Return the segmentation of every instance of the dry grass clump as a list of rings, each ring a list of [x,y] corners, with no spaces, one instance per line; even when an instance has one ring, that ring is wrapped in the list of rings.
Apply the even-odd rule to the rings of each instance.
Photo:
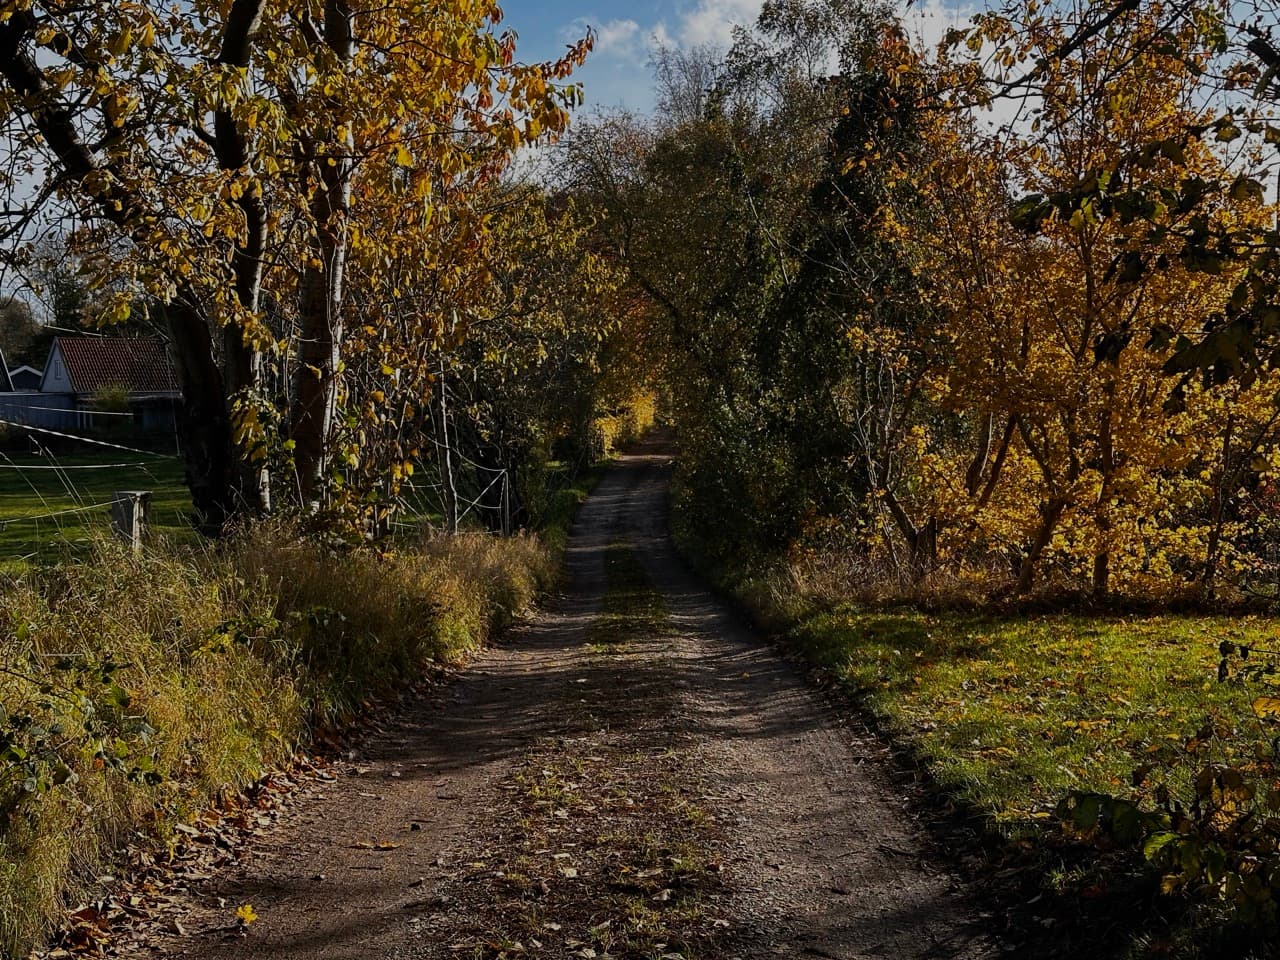
[[[989,570],[967,570],[960,572],[941,567],[919,576],[884,562],[877,563],[850,551],[828,549],[796,551],[796,555],[778,565],[772,576],[783,581],[778,588],[784,596],[804,598],[811,606],[826,607],[838,603],[851,602],[887,606],[904,604],[961,609],[981,608],[991,603],[993,598],[1008,592],[1011,582],[1007,571]]]
[[[50,930],[62,904],[84,892],[77,885],[101,872],[111,852],[138,830],[163,835],[169,825],[203,807],[221,791],[236,790],[293,753],[313,726],[337,723],[433,662],[456,662],[525,608],[554,574],[551,558],[535,539],[470,535],[428,543],[389,556],[333,552],[306,540],[288,526],[263,525],[204,555],[165,553],[138,558],[105,543],[92,563],[33,571],[0,585],[0,626],[7,638],[0,656],[0,954],[19,957]]]
[[[428,540],[408,550],[380,556],[369,553],[332,553],[284,529],[259,526],[232,547],[228,573],[241,587],[246,618],[233,628],[250,635],[265,657],[286,662],[303,683],[314,715],[326,722],[342,719],[378,690],[414,674],[426,663],[455,663],[524,610],[554,576],[554,561],[534,537],[500,539],[479,532]]]

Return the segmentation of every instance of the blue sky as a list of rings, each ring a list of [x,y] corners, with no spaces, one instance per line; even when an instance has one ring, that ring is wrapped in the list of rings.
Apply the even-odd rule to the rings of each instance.
[[[517,55],[526,61],[556,58],[570,40],[582,36],[589,24],[599,35],[594,53],[578,77],[585,86],[588,110],[621,106],[644,113],[653,105],[652,84],[647,66],[648,50],[655,38],[669,45],[690,46],[700,44],[727,45],[734,24],[752,24],[760,10],[761,0],[504,0],[505,24],[518,33]],[[925,42],[934,41],[974,10],[963,0],[924,0],[911,5],[908,18]]]
[[[648,48],[655,36],[667,42],[725,42],[733,21],[752,21],[759,7],[759,0],[629,0],[505,0],[506,25],[518,31],[517,53],[522,60],[541,60],[558,56],[571,39],[582,36],[589,25],[597,32],[596,48],[578,77],[584,85],[588,109],[623,106],[640,112],[650,108],[653,101],[651,81],[646,63]],[[718,30],[710,23],[699,29],[696,18],[726,18]]]

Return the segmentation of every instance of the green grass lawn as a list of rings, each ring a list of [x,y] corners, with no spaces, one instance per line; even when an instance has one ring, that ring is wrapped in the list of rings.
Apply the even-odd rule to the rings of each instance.
[[[150,458],[105,449],[101,454],[32,455],[0,452],[0,570],[16,570],[28,563],[58,561],[85,549],[93,537],[109,530],[109,503],[117,490],[152,490],[151,526],[153,534],[175,542],[195,541],[189,493],[183,480],[183,464],[178,458]],[[559,546],[575,511],[604,470],[603,463],[573,475],[565,465],[551,463],[546,481],[546,494],[533,524]],[[411,540],[430,527],[438,528],[443,523],[430,475],[421,469],[406,492],[409,512],[397,519],[397,536]],[[473,509],[466,523],[480,527],[481,519]]]
[[[941,786],[1009,826],[1051,817],[1054,806],[1071,790],[1091,790],[1123,796],[1134,794],[1134,771],[1144,768],[1146,796],[1154,782],[1164,781],[1175,795],[1185,794],[1205,755],[1191,755],[1186,746],[1210,715],[1233,730],[1233,737],[1213,743],[1213,750],[1246,756],[1256,748],[1267,748],[1280,729],[1255,719],[1250,704],[1263,690],[1257,683],[1217,682],[1218,646],[1224,638],[1265,649],[1280,647],[1280,621],[1261,618],[1151,616],[1110,618],[1059,615],[1004,617],[847,607],[814,616],[792,632],[803,653],[858,691],[892,731],[920,753]]]
[[[184,542],[194,538],[189,494],[183,480],[183,465],[177,458],[145,458],[132,454],[107,450],[100,454],[37,456],[7,453],[0,456],[0,569],[20,567],[24,563],[58,560],[82,550],[93,536],[109,530],[109,503],[115,490],[152,490],[151,520],[153,534]]]

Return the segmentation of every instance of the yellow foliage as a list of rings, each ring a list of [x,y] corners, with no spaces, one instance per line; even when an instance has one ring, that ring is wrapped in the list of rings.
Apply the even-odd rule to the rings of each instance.
[[[622,408],[607,416],[597,417],[592,423],[594,453],[601,458],[609,457],[620,447],[640,436],[656,423],[657,409],[656,397],[652,392],[637,391],[625,400]]]
[[[890,179],[914,184],[913,209],[885,208],[879,235],[909,252],[915,272],[926,279],[934,342],[854,321],[847,336],[850,348],[874,357],[901,382],[900,392],[922,397],[933,414],[904,429],[891,454],[904,479],[873,492],[871,511],[894,520],[882,548],[889,552],[909,519],[915,531],[936,525],[936,566],[957,575],[990,570],[995,559],[1004,557],[1026,590],[1046,573],[1105,591],[1147,594],[1207,583],[1232,564],[1233,527],[1225,507],[1245,484],[1272,479],[1280,454],[1275,405],[1280,373],[1265,369],[1253,380],[1209,386],[1168,376],[1164,370],[1179,337],[1195,339],[1230,298],[1241,271],[1204,272],[1180,257],[1184,241],[1172,230],[1160,246],[1148,234],[1173,215],[1158,204],[1144,217],[1102,216],[1085,201],[1068,216],[1051,213],[1032,235],[1015,226],[1009,213],[1021,197],[1067,193],[1153,142],[1191,142],[1144,168],[1145,189],[1176,188],[1188,177],[1231,182],[1223,157],[1186,133],[1205,120],[1195,96],[1193,65],[1146,41],[1162,29],[1150,10],[1128,16],[1122,40],[1093,43],[1073,57],[1050,56],[1067,42],[1071,25],[1053,17],[1037,18],[1013,39],[996,20],[986,24],[990,42],[1015,47],[1008,65],[1038,63],[1038,117],[994,136],[956,110],[928,112],[920,122],[927,164],[888,157]],[[1234,191],[1213,215],[1223,223],[1266,225],[1274,214],[1257,195]],[[1135,250],[1168,266],[1125,273]],[[964,85],[965,68],[942,61],[943,85]],[[904,46],[896,54],[921,71],[916,54]]]

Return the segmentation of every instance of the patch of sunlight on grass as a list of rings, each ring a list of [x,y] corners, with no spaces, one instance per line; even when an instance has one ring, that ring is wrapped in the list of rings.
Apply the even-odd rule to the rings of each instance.
[[[109,529],[109,503],[116,490],[151,490],[151,533],[172,543],[189,543],[198,540],[193,527],[190,496],[183,479],[183,465],[178,459],[142,458],[123,452],[108,451],[101,454],[58,455],[52,458],[10,454],[0,461],[0,482],[0,569],[15,573],[29,562],[55,561],[85,554],[95,538]]]
[[[1135,769],[1148,764],[1176,795],[1191,781],[1190,765],[1204,762],[1188,756],[1182,746],[1212,714],[1238,726],[1235,750],[1270,741],[1274,733],[1254,720],[1249,704],[1258,689],[1215,681],[1221,639],[1268,647],[1276,646],[1280,623],[1264,618],[1153,616],[1114,617],[1048,616],[998,617],[968,614],[876,611],[845,607],[813,617],[792,633],[807,655],[865,696],[868,705],[927,759],[941,785],[1007,822],[1044,817],[1069,790],[1084,789],[1124,795],[1131,791]]]

